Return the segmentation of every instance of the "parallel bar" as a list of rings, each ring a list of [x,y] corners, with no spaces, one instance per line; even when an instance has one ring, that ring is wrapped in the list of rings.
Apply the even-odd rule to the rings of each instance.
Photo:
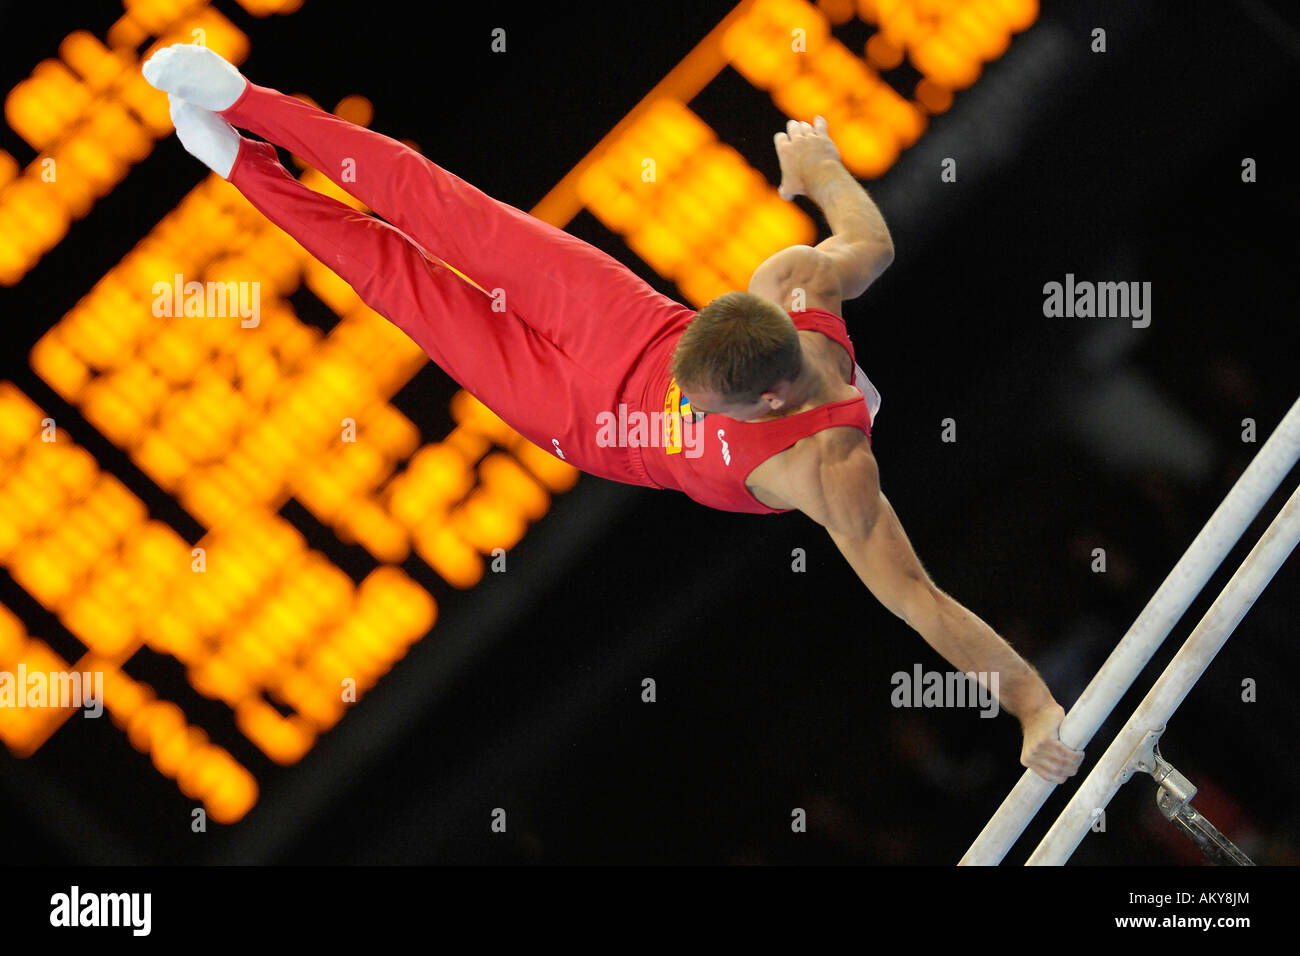
[[[1105,807],[1128,775],[1125,771],[1135,750],[1148,734],[1162,732],[1169,719],[1300,540],[1300,490],[1299,486],[1209,609],[1169,665],[1082,784],[1029,859],[1026,865],[1061,865],[1069,858],[1090,828],[1095,811]]]
[[[1130,628],[1061,723],[1060,738],[1068,747],[1083,749],[1227,555],[1300,457],[1300,400],[1296,401]],[[1000,862],[1056,786],[1028,769],[960,861],[960,865],[995,865]]]

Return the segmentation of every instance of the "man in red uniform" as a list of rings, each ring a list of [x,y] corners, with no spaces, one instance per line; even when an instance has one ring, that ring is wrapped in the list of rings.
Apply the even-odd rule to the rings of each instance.
[[[842,164],[820,116],[815,125],[793,121],[776,138],[784,199],[806,194],[821,207],[834,234],[819,245],[788,247],[758,266],[746,292],[729,292],[696,313],[660,294],[600,250],[486,195],[399,142],[247,81],[233,66],[205,47],[178,45],[161,50],[143,66],[145,79],[170,95],[172,117],[184,148],[238,188],[251,203],[354,287],[365,302],[408,334],[439,366],[525,437],[590,474],[644,486],[676,489],[711,507],[757,514],[799,510],[823,526],[870,591],[960,671],[995,676],[999,704],[1019,718],[1025,736],[1020,762],[1056,784],[1077,772],[1083,756],[1058,739],[1063,710],[1033,668],[983,621],[937,587],[922,567],[883,492],[868,437],[880,397],[859,367],[840,312],[842,300],[860,295],[893,260],[893,246],[879,210]],[[273,146],[239,136],[236,125],[294,152],[392,224],[306,189],[280,165]]]

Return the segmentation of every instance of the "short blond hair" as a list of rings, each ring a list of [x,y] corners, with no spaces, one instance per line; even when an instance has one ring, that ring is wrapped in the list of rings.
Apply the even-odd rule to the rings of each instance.
[[[698,312],[683,332],[676,346],[670,368],[679,385],[706,388],[736,402],[751,403],[780,382],[796,380],[802,368],[801,348],[797,330],[788,314],[770,300],[749,292],[730,292],[716,298]]]

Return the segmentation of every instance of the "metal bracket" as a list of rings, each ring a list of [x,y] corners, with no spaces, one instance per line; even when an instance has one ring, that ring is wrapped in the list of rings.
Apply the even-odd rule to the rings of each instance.
[[[1196,813],[1187,806],[1197,793],[1197,788],[1171,764],[1161,756],[1158,743],[1151,748],[1156,767],[1149,772],[1159,787],[1157,795],[1157,803],[1166,818],[1171,820],[1184,809]]]
[[[1197,788],[1159,753],[1158,740],[1163,731],[1163,727],[1158,731],[1148,733],[1125,765],[1123,779],[1127,780],[1132,773],[1140,770],[1149,773],[1157,784],[1156,803],[1162,815],[1193,841],[1210,862],[1216,865],[1254,866],[1253,861],[1189,804],[1197,792]]]
[[[1154,774],[1157,768],[1158,741],[1166,728],[1162,727],[1157,730],[1147,732],[1137,745],[1126,761],[1118,776],[1120,784],[1126,783],[1135,772]]]

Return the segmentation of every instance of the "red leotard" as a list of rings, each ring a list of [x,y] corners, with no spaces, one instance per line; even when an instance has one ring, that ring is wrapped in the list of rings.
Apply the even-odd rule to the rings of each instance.
[[[789,313],[797,329],[823,333],[845,348],[854,364],[858,396],[817,406],[813,409],[772,420],[745,423],[713,412],[692,424],[693,413],[668,370],[676,335],[668,345],[649,348],[636,375],[642,383],[642,407],[680,411],[680,420],[668,425],[668,439],[641,449],[647,472],[658,486],[680,490],[698,502],[725,511],[768,514],[790,509],[774,509],[757,500],[744,483],[756,466],[813,433],[832,426],[858,427],[870,439],[872,419],[879,406],[879,395],[856,364],[855,352],[842,318],[829,311],[815,309]]]
[[[250,83],[238,101],[220,116],[300,156],[393,225],[309,190],[282,168],[271,145],[243,138],[229,180],[257,208],[351,285],[365,302],[408,334],[443,370],[529,440],[590,474],[636,485],[680,490],[702,503],[725,510],[772,513],[744,488],[744,479],[758,463],[821,428],[851,424],[869,435],[872,415],[862,397],[836,402],[781,419],[748,424],[710,414],[697,426],[664,416],[665,404],[677,402],[667,371],[673,347],[694,311],[662,295],[613,258],[581,240],[485,194],[403,144],[276,91]],[[610,443],[604,417],[639,413],[657,423],[644,446]],[[854,354],[840,317],[811,309],[791,316],[798,328],[824,332]],[[694,437],[691,427],[703,428],[702,455],[671,451],[672,438]],[[875,396],[859,368],[858,388]],[[448,265],[470,277],[482,290],[463,280]]]

